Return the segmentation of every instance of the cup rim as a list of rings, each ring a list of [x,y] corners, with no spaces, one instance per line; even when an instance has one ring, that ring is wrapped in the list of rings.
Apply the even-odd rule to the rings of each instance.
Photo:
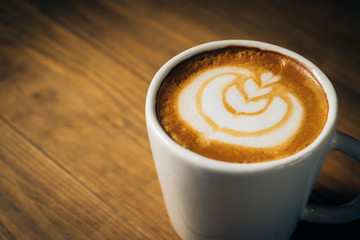
[[[270,168],[279,169],[289,165],[293,165],[313,154],[316,149],[325,141],[330,139],[332,133],[336,126],[338,109],[337,97],[334,89],[330,81],[324,73],[313,63],[304,57],[288,49],[272,44],[258,41],[248,40],[240,40],[235,39],[216,41],[201,44],[186,50],[178,54],[166,62],[158,71],[153,78],[148,89],[145,106],[146,122],[148,128],[152,128],[152,132],[158,136],[158,137],[173,154],[190,164],[199,166],[216,171],[222,171],[238,173],[239,171],[244,172],[249,172],[265,170]],[[155,108],[157,91],[161,83],[172,68],[182,61],[194,55],[199,53],[222,48],[228,46],[233,46],[254,47],[264,50],[268,50],[281,53],[297,60],[306,66],[318,80],[325,92],[327,97],[329,107],[327,120],[320,134],[309,146],[290,156],[272,161],[251,163],[234,163],[226,162],[209,158],[196,153],[183,147],[177,143],[170,137],[166,133],[161,126],[157,118]]]

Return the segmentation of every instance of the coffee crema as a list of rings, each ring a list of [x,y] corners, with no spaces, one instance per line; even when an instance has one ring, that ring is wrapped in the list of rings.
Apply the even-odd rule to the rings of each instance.
[[[227,162],[246,163],[269,161],[283,158],[294,154],[311,144],[321,132],[326,121],[328,112],[328,104],[326,94],[315,77],[305,65],[290,57],[276,52],[246,47],[229,46],[224,48],[197,54],[181,62],[172,69],[162,82],[157,94],[156,111],[159,122],[167,134],[176,142],[182,146],[194,152],[213,159]]]

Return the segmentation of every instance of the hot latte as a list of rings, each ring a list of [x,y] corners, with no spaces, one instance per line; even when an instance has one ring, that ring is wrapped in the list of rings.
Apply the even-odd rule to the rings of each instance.
[[[213,159],[230,162],[249,163],[275,160],[289,156],[303,149],[313,142],[320,133],[326,121],[328,112],[328,103],[325,93],[315,77],[302,63],[285,55],[276,52],[244,47],[231,46],[224,48],[198,54],[183,61],[174,67],[164,79],[157,93],[156,111],[159,122],[167,134],[180,145],[194,152]]]

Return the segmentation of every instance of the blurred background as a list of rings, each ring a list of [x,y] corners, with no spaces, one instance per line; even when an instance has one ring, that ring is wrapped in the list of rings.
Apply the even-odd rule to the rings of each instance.
[[[360,62],[360,22],[358,1],[257,1],[222,1],[94,0],[86,1],[6,0],[0,2],[0,239],[178,239],[168,220],[153,163],[145,126],[144,107],[147,88],[156,71],[168,60],[178,53],[196,45],[210,41],[228,39],[245,39],[262,41],[282,46],[298,53],[316,64],[331,80],[337,92],[340,107],[338,129],[360,139],[360,75],[358,66]],[[311,202],[330,205],[346,203],[360,192],[360,167],[357,162],[341,153],[332,152],[326,161],[310,200]],[[301,222],[291,239],[358,239],[360,224],[358,220],[351,223],[330,225]]]

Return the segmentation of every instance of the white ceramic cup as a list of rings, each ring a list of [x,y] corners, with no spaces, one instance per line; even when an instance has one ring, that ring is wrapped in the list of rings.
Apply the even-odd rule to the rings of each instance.
[[[324,161],[329,151],[335,149],[345,153],[360,161],[360,142],[355,139],[336,130],[338,107],[336,94],[329,80],[321,70],[305,58],[289,50],[273,45],[261,42],[241,40],[228,40],[207,43],[194,47],[179,54],[170,60],[156,73],[149,87],[146,102],[146,121],[149,138],[158,176],[170,219],[177,233],[184,239],[288,239],[291,235],[299,221],[303,220],[321,223],[342,223],[352,221],[360,217],[360,195],[353,201],[344,205],[333,207],[308,204],[308,200]],[[163,130],[157,119],[155,108],[157,91],[162,81],[171,69],[181,61],[195,54],[228,46],[232,45],[252,47],[279,52],[296,59],[308,66],[321,84],[327,95],[329,106],[328,118],[322,132],[312,144],[298,153],[283,159],[268,162],[245,164],[223,162],[210,159],[185,149],[172,140]]]

